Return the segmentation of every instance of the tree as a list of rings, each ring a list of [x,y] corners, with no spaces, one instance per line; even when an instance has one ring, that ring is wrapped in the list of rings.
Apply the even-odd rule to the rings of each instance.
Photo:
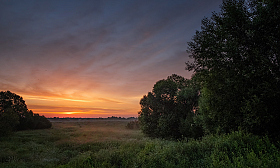
[[[48,120],[43,116],[39,116],[39,114],[35,114],[30,110],[28,110],[27,106],[24,101],[23,98],[16,94],[9,91],[3,92],[2,90],[0,93],[0,127],[1,129],[0,134],[4,135],[16,130],[35,129],[50,128],[51,124],[49,120]]]
[[[24,100],[19,96],[9,91],[6,92],[0,92],[0,116],[1,134],[8,134],[13,131],[17,130],[20,124],[19,119],[20,121],[20,117],[23,117],[23,113],[28,110]]]
[[[280,107],[278,102],[280,99],[280,61],[279,56],[280,46],[279,42],[280,36],[280,1],[234,0],[225,0],[221,6],[221,13],[213,13],[212,18],[203,18],[201,31],[197,31],[191,42],[188,43],[188,51],[191,55],[190,56],[195,61],[187,63],[186,69],[199,73],[203,76],[201,81],[203,86],[201,99],[199,105],[199,112],[201,116],[205,130],[209,132],[228,132],[242,128],[250,132],[261,135],[268,134],[272,137],[278,136],[277,127],[280,115],[279,116]]]
[[[203,133],[198,134],[193,132],[195,125],[193,119],[195,115],[194,112],[197,106],[198,98],[198,89],[191,80],[188,80],[180,76],[174,74],[168,78],[159,81],[154,85],[153,90],[143,97],[140,102],[141,107],[141,111],[139,113],[139,119],[143,132],[149,136],[167,138],[176,138],[189,137],[196,138]]]
[[[7,109],[1,109],[0,114],[0,136],[6,135],[11,133],[12,132],[16,130],[16,127],[19,123],[19,118],[17,114],[14,110],[10,108],[5,108]]]

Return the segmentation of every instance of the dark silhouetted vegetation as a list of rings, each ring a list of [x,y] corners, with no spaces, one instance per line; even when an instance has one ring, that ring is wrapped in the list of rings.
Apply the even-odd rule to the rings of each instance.
[[[174,138],[176,139],[185,137],[192,138],[197,138],[202,136],[202,128],[194,122],[195,112],[197,110],[199,93],[199,85],[195,82],[196,77],[192,80],[188,80],[180,76],[174,74],[166,79],[160,80],[154,85],[153,90],[143,97],[140,102],[141,107],[141,111],[139,113],[139,119],[143,132],[149,136],[165,138]]]
[[[264,136],[266,135],[275,141],[279,140],[280,136],[278,127],[280,119],[280,43],[280,1],[236,0],[224,0],[221,6],[221,11],[213,14],[211,18],[204,18],[202,21],[201,31],[197,31],[191,42],[188,43],[188,51],[193,61],[187,63],[186,69],[195,73],[194,79],[188,80],[175,75],[168,77],[168,79],[158,81],[154,86],[153,90],[143,97],[140,102],[141,110],[139,113],[139,119],[143,132],[150,136],[168,138],[193,137],[197,137],[202,135],[201,127],[203,127],[203,132],[207,134],[218,133],[229,133],[233,131],[242,130],[258,135]],[[194,80],[195,84],[189,84]]]
[[[17,130],[36,129],[40,129],[49,128],[52,126],[51,122],[44,117],[45,116],[40,116],[39,114],[35,114],[31,111],[33,110],[28,110],[28,109],[23,98],[16,94],[9,91],[4,92],[2,90],[0,93],[0,135],[5,135]]]
[[[280,0],[224,0],[219,13],[213,13],[212,17],[203,19],[201,31],[197,31],[192,41],[188,43],[190,52],[193,62],[187,62],[187,69],[196,72],[190,80],[177,75],[173,75],[156,83],[151,91],[140,100],[141,109],[138,117],[141,130],[133,129],[139,122],[115,118],[106,120],[92,120],[88,119],[83,122],[76,120],[53,120],[53,129],[20,131],[8,137],[0,136],[0,167],[56,167],[60,168],[89,167],[147,167],[151,168],[190,167],[239,167],[280,167],[279,134],[278,126],[280,107],[280,66],[279,54],[280,20]],[[22,98],[10,92],[1,92],[1,107],[0,120],[1,134],[11,131],[25,129],[42,128],[49,124],[41,121],[45,119],[28,110]],[[144,134],[150,136],[145,138]]]
[[[187,63],[187,70],[193,70],[203,76],[201,81],[203,89],[201,91],[202,95],[199,104],[199,114],[205,130],[210,133],[226,133],[240,129],[259,135],[267,135],[274,139],[279,139],[280,103],[280,42],[280,1],[260,1],[228,0],[223,2],[220,13],[213,13],[212,17],[203,19],[202,24],[201,31],[197,31],[192,41],[188,43],[191,56],[195,61],[191,63]]]

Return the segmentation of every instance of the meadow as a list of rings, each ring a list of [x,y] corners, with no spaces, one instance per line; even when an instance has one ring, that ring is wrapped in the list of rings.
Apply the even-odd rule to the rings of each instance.
[[[174,140],[153,139],[145,136],[137,129],[126,129],[127,123],[131,121],[122,119],[110,120],[89,120],[66,119],[62,120],[52,120],[52,129],[18,131],[7,137],[0,137],[0,167],[6,168],[55,167],[61,168],[76,167],[161,167],[280,167],[280,154],[278,145],[273,144],[266,138],[262,138],[241,132],[236,132],[225,135],[209,135],[200,140],[190,140],[186,139],[178,141]]]

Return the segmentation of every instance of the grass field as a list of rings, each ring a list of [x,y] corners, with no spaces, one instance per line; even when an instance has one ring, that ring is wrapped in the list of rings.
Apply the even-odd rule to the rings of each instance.
[[[54,120],[52,129],[19,131],[10,136],[0,138],[0,167],[10,168],[41,167],[58,167],[62,168],[67,167],[280,167],[280,156],[279,149],[269,142],[268,138],[260,138],[240,132],[236,132],[228,135],[218,136],[208,136],[200,140],[166,141],[168,140],[152,139],[148,138],[143,135],[140,130],[132,130],[124,128],[129,120]]]

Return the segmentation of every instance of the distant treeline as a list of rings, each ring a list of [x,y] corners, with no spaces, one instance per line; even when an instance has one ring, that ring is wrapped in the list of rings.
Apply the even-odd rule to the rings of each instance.
[[[196,32],[192,40],[188,44],[188,52],[192,61],[186,63],[186,69],[195,73],[191,79],[186,79],[177,75],[170,76],[166,79],[160,80],[154,85],[153,90],[143,97],[140,102],[141,110],[139,113],[139,119],[143,132],[150,136],[166,138],[198,138],[206,134],[227,133],[240,130],[262,136],[266,135],[273,140],[280,140],[279,128],[280,114],[280,25],[280,1],[260,0],[224,0],[221,6],[221,11],[217,13],[213,13],[211,18],[203,18],[202,23],[201,30]]]

